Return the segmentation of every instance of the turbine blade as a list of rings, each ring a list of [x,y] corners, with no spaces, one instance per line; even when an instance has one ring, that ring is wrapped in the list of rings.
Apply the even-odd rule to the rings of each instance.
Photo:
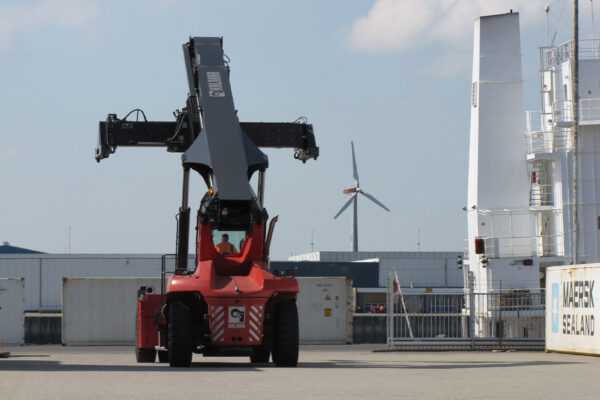
[[[357,187],[360,187],[356,161],[354,148],[353,141],[351,141],[352,154],[353,170],[353,175]]]
[[[381,207],[389,212],[390,211],[386,206],[371,195],[363,191],[360,191],[360,193]]]
[[[354,193],[350,198],[338,212],[334,217],[335,220],[352,202],[356,196],[356,193]]]

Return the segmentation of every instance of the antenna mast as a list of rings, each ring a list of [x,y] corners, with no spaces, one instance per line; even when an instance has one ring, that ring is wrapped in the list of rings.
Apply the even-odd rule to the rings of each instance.
[[[579,227],[578,204],[578,147],[578,125],[579,121],[578,110],[579,93],[578,89],[579,73],[578,69],[579,65],[579,53],[578,14],[578,0],[574,0],[574,50],[573,73],[573,139],[574,143],[573,162],[573,233],[574,237],[572,253],[572,264],[579,264],[579,258],[578,254],[579,246]]]
[[[546,47],[548,47],[549,43],[549,22],[548,24],[549,12],[550,8],[548,4],[545,8],[546,18]]]

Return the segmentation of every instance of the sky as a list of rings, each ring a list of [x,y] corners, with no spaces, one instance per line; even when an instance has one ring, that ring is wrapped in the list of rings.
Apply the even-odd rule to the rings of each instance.
[[[272,260],[313,251],[350,250],[351,208],[334,221],[333,217],[347,200],[342,190],[353,185],[350,140],[354,141],[361,187],[392,210],[388,213],[363,197],[359,199],[359,249],[367,251],[461,251],[466,234],[466,205],[473,23],[478,16],[515,11],[520,12],[525,110],[539,109],[538,47],[546,44],[545,6],[549,4],[549,37],[557,43],[570,38],[571,0],[448,0],[242,1],[156,0],[152,1],[102,0],[5,0],[0,3],[0,183],[0,242],[51,253],[171,253],[175,251],[176,216],[181,200],[181,164],[179,155],[152,148],[121,148],[99,164],[93,158],[99,123],[109,112],[123,116],[133,108],[142,108],[150,120],[173,120],[173,111],[185,106],[187,84],[181,46],[191,36],[223,36],[225,53],[230,57],[233,97],[241,121],[290,122],[304,115],[313,126],[321,157],[303,164],[295,160],[291,149],[266,150],[270,163],[266,180],[266,208],[271,216],[280,215],[271,248]],[[200,176],[192,176],[190,202],[193,216],[206,189]],[[581,37],[591,37],[591,1],[580,1]]]

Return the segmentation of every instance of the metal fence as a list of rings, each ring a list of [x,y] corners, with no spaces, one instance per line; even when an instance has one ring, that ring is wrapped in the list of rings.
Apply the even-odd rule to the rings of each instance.
[[[520,348],[541,349],[544,345],[545,323],[544,317],[545,301],[543,290],[506,290],[484,293],[468,290],[461,294],[452,293],[444,294],[436,293],[402,294],[395,292],[391,286],[388,291],[387,320],[387,348],[428,349],[445,347],[466,349],[499,348]]]

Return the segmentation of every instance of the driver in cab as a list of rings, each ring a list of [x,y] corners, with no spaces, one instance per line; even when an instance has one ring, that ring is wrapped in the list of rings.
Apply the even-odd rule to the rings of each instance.
[[[235,246],[231,243],[229,242],[229,238],[228,234],[223,234],[221,243],[217,244],[215,247],[217,251],[220,255],[231,255],[237,253],[238,251]]]

